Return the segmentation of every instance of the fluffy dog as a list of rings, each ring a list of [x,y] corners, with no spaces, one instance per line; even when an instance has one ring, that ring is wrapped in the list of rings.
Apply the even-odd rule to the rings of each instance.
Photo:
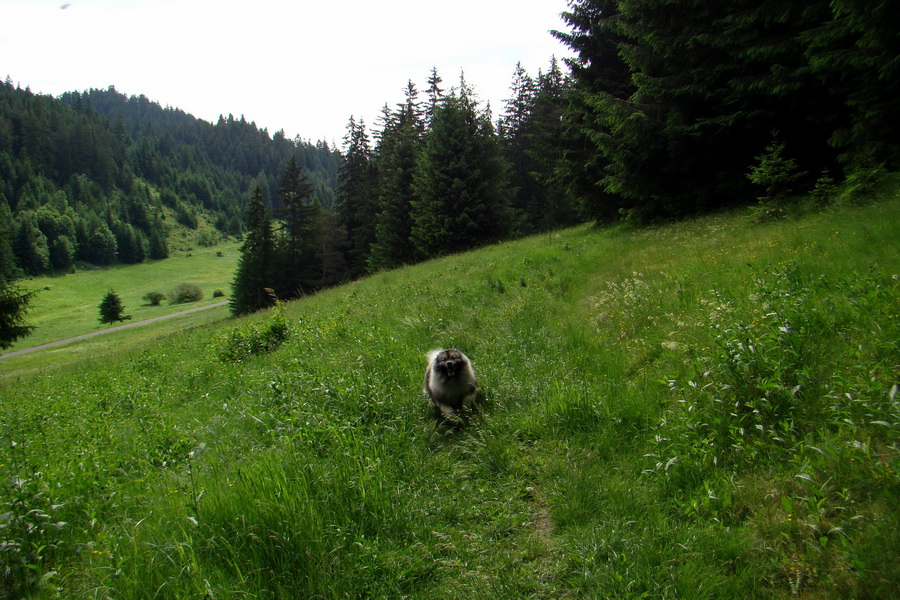
[[[436,417],[449,418],[453,419],[459,412],[471,409],[475,401],[477,388],[475,374],[470,361],[467,356],[457,349],[447,349],[443,350],[431,350],[426,356],[428,363],[425,373],[423,390],[434,406]]]

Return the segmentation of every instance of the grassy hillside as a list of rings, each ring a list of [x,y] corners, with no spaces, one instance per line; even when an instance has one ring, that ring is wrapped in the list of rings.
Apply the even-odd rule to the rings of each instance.
[[[10,475],[1,485],[2,588],[7,596],[151,598],[562,598],[887,597],[900,594],[900,510],[898,372],[898,195],[894,189],[879,204],[830,210],[800,219],[756,226],[740,215],[721,215],[646,231],[578,229],[521,240],[378,275],[249,318],[183,328],[156,342],[32,375],[9,373],[0,383],[0,462]],[[436,346],[458,346],[471,357],[480,379],[480,410],[460,432],[436,428],[420,392],[425,351]]]
[[[213,298],[214,292],[219,289],[228,295],[239,253],[239,242],[230,242],[211,247],[179,251],[166,260],[99,268],[89,267],[72,274],[36,277],[19,282],[24,288],[38,291],[28,315],[28,322],[36,327],[33,334],[21,340],[6,352],[28,348],[110,327],[99,322],[99,304],[108,290],[113,289],[121,296],[127,315],[131,315],[131,320],[138,321],[220,301],[228,298]],[[150,292],[169,294],[177,285],[186,283],[199,286],[205,296],[201,301],[188,304],[171,304],[165,301],[158,306],[151,306],[143,297]]]

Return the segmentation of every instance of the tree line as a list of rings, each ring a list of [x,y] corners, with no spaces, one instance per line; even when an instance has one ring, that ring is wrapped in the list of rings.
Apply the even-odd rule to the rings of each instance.
[[[747,172],[769,148],[796,162],[798,174],[807,174],[796,185],[809,187],[822,175],[838,180],[871,176],[884,168],[896,170],[900,153],[897,122],[900,118],[900,4],[891,0],[572,0],[563,17],[571,30],[554,34],[577,54],[569,62],[572,84],[565,115],[568,152],[560,173],[594,219],[607,220],[626,217],[641,221],[678,217],[751,201],[755,191]]]
[[[575,52],[565,76],[556,61],[534,79],[518,65],[501,116],[494,121],[489,107],[482,108],[464,79],[445,92],[440,75],[433,70],[423,97],[410,81],[403,102],[390,109],[386,104],[372,136],[363,122],[350,119],[336,190],[337,222],[347,240],[345,276],[352,277],[474,247],[497,240],[587,220],[644,223],[682,217],[757,201],[782,202],[795,189],[811,189],[825,181],[872,181],[881,171],[897,169],[900,60],[896,27],[900,11],[898,3],[849,0],[723,0],[571,0],[563,18],[571,30],[552,32]]]
[[[341,156],[326,144],[287,139],[281,130],[272,135],[242,118],[222,117],[213,125],[176,109],[164,108],[142,96],[127,97],[113,89],[65,93],[57,99],[14,86],[10,78],[0,85],[0,277],[6,280],[70,269],[78,262],[97,264],[132,263],[169,256],[168,240],[174,228],[196,230],[199,243],[241,235],[247,190],[258,183],[271,207],[275,200],[274,187],[278,170],[293,155],[306,167],[316,199],[326,206],[334,204],[334,184]]]
[[[461,74],[458,85],[445,89],[437,69],[432,69],[424,95],[411,80],[406,86],[403,101],[392,108],[385,104],[376,131],[371,135],[365,123],[351,116],[344,141],[345,147],[337,179],[335,210],[331,211],[308,201],[309,188],[295,164],[289,165],[279,180],[278,195],[282,210],[269,213],[257,189],[248,209],[245,238],[231,301],[233,314],[243,314],[274,304],[276,297],[286,299],[364,274],[464,250],[514,236],[577,223],[585,218],[582,209],[551,176],[561,157],[559,140],[566,83],[556,59],[534,79],[518,65],[503,113],[495,124],[489,107],[483,107]]]
[[[58,100],[0,85],[0,253],[2,277],[63,267],[71,260],[142,260],[157,239],[156,252],[164,253],[166,224],[196,228],[203,221],[223,233],[246,236],[235,290],[244,285],[241,273],[252,273],[252,301],[235,301],[232,308],[238,314],[354,277],[508,238],[589,220],[652,222],[754,202],[760,192],[783,199],[790,188],[807,189],[824,180],[870,180],[884,170],[897,169],[900,68],[899,4],[885,0],[571,0],[563,17],[569,30],[552,32],[575,52],[562,69],[555,59],[534,78],[518,65],[513,74],[510,95],[497,119],[462,77],[447,90],[435,69],[421,92],[409,81],[400,104],[384,107],[373,129],[351,117],[342,151],[268,132],[230,115],[213,125],[140,97],[127,98],[113,89],[66,94]]]

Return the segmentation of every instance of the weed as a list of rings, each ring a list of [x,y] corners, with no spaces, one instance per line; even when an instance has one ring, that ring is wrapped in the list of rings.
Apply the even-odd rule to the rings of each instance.
[[[220,343],[218,354],[220,360],[233,363],[242,361],[254,355],[270,352],[279,347],[289,337],[290,329],[284,314],[283,304],[276,299],[276,303],[272,310],[274,314],[262,323],[249,323],[231,330],[226,335],[224,341]]]

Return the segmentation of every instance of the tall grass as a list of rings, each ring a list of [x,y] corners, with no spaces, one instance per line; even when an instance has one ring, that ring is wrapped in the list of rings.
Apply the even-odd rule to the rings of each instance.
[[[899,594],[897,353],[900,256],[895,239],[898,202],[895,196],[869,206],[841,208],[791,221],[754,225],[741,215],[720,215],[651,230],[574,228],[380,274],[246,319],[197,326],[106,360],[8,376],[1,382],[0,461],[8,474],[0,494],[1,588],[7,597],[231,598],[348,597],[360,598],[635,597],[670,598],[773,597],[886,597]],[[425,351],[438,346],[460,346],[472,359],[480,380],[479,410],[466,428],[452,432],[436,427],[420,391]]]

